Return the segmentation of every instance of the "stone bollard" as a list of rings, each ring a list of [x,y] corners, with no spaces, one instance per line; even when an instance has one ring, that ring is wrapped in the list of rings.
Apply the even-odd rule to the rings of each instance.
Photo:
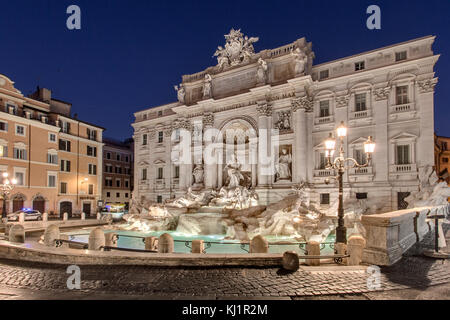
[[[25,214],[24,212],[20,212],[19,214],[19,218],[18,222],[21,224],[23,224],[25,220]]]
[[[266,239],[260,235],[256,235],[251,241],[250,244],[250,248],[249,253],[268,253],[268,249],[269,245]]]
[[[287,251],[283,253],[282,263],[283,269],[290,271],[297,271],[299,268],[299,257],[297,253],[293,251]]]
[[[158,251],[158,238],[153,236],[149,237],[146,237],[145,240],[145,250],[154,251]]]
[[[347,250],[347,244],[343,243],[336,243],[335,246],[335,250],[336,254],[345,255],[346,255],[348,251]],[[348,259],[346,258],[342,258],[342,265],[347,265]]]
[[[348,240],[347,249],[350,256],[347,260],[347,265],[352,266],[358,265],[360,264],[362,260],[363,250],[365,247],[366,241],[363,236],[354,234],[356,235],[351,235]]]
[[[85,220],[85,215],[86,217],[85,212],[82,212],[80,216],[81,220]]]
[[[174,241],[171,235],[169,234],[165,233],[161,235],[158,240],[158,253],[173,253],[174,249]]]
[[[202,254],[204,250],[204,241],[202,240],[192,240],[191,247],[191,253],[196,254]]]
[[[9,241],[12,242],[24,243],[25,241],[25,231],[23,225],[18,224],[14,224],[9,231]]]
[[[100,228],[95,228],[90,232],[88,245],[88,249],[91,250],[97,250],[95,251],[101,250],[101,246],[105,246],[105,235],[102,229]]]
[[[42,215],[42,220],[43,222],[47,222],[48,220],[48,213],[46,212],[45,211]]]
[[[320,254],[320,243],[313,241],[306,243],[306,247],[307,255],[319,256]],[[320,264],[320,259],[305,259],[305,263],[310,266],[319,266]]]
[[[63,221],[67,221],[68,219],[68,214],[69,213],[65,212],[63,214]]]
[[[113,247],[117,247],[117,243],[118,237],[116,233],[110,232],[112,233],[106,233],[105,236],[105,246]]]
[[[14,224],[15,223],[7,223],[5,226],[5,236],[8,236],[9,234],[9,232],[11,228]]]
[[[53,224],[47,227],[44,233],[44,245],[51,247],[54,247],[55,245],[55,241],[53,240],[61,239],[60,236],[60,230],[58,226]]]

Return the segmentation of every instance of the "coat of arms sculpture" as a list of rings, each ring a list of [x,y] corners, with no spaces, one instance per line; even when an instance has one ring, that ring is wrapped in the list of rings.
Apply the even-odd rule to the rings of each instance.
[[[231,29],[230,33],[225,36],[226,41],[225,48],[219,46],[214,55],[218,61],[218,66],[220,70],[227,67],[239,65],[240,63],[249,61],[251,56],[254,54],[254,50],[253,43],[257,42],[260,39],[257,37],[250,37],[245,36],[238,30]]]

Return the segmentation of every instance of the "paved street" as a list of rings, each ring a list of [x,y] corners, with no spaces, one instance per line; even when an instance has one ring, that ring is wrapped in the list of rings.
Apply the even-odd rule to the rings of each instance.
[[[272,299],[443,299],[450,299],[450,260],[434,260],[417,253],[426,248],[430,248],[433,238],[431,232],[422,243],[413,247],[401,261],[394,266],[381,268],[380,285],[379,290],[370,290],[367,285],[370,275],[362,268],[344,268],[333,265],[311,268],[303,268],[292,274],[276,268],[184,268],[129,266],[81,266],[81,290],[67,290],[67,280],[70,275],[66,273],[67,266],[62,266],[6,260],[0,260],[0,299],[183,299],[187,298],[204,299],[253,299],[257,298]],[[449,244],[450,229],[449,225],[445,225],[446,239]],[[374,283],[370,278],[369,283]]]
[[[144,299],[161,298],[173,299],[190,297],[203,299],[244,298],[260,297],[269,298],[304,298],[325,295],[355,295],[370,294],[361,296],[367,299],[373,292],[367,288],[367,274],[364,270],[342,271],[325,268],[321,271],[301,270],[289,275],[276,268],[263,269],[255,268],[210,268],[206,269],[186,268],[162,268],[134,266],[130,267],[118,266],[81,266],[81,290],[67,290],[66,283],[68,276],[65,266],[51,266],[43,264],[7,261],[3,260],[0,264],[0,298],[5,299],[24,298],[47,299],[138,298]],[[426,287],[450,283],[450,269],[447,261],[436,261],[422,257],[405,257],[401,263],[389,268],[382,268],[380,290],[398,290],[411,289],[422,290]],[[448,295],[440,298],[449,298]]]

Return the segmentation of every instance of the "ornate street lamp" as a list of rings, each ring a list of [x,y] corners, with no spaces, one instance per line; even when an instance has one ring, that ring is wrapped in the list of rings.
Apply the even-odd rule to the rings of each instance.
[[[0,185],[0,189],[3,200],[3,202],[2,219],[3,219],[7,218],[6,205],[6,199],[7,197],[14,188],[18,181],[14,178],[10,180],[9,179],[9,174],[5,171],[2,175],[2,182]]]
[[[370,135],[364,145],[364,150],[367,156],[365,164],[359,164],[354,158],[345,158],[344,151],[344,138],[347,134],[347,128],[342,121],[340,126],[336,129],[340,144],[339,149],[339,154],[333,161],[332,159],[336,150],[336,141],[330,132],[329,138],[325,140],[325,144],[327,163],[325,168],[329,170],[337,170],[337,178],[339,190],[338,221],[338,226],[336,229],[336,243],[347,243],[346,234],[346,229],[344,225],[343,189],[343,175],[346,170],[352,168],[359,168],[371,166],[371,156],[375,149],[375,144]]]

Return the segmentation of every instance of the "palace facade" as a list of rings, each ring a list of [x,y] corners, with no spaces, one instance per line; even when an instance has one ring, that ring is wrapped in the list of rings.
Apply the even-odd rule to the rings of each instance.
[[[183,76],[181,85],[175,87],[179,101],[165,105],[149,108],[135,113],[134,131],[135,147],[135,185],[134,198],[138,201],[148,200],[158,202],[183,195],[188,190],[216,190],[227,184],[225,150],[229,144],[244,145],[244,157],[256,160],[264,150],[259,144],[261,135],[268,135],[269,141],[278,141],[269,145],[275,156],[272,173],[268,172],[261,161],[242,163],[242,168],[263,204],[277,201],[291,192],[293,187],[304,182],[311,200],[326,208],[337,199],[337,186],[332,177],[336,174],[325,168],[326,162],[324,141],[343,121],[348,128],[348,133],[344,141],[345,154],[361,162],[366,160],[362,145],[370,135],[377,144],[370,167],[348,170],[344,177],[344,191],[347,197],[371,200],[378,204],[377,211],[401,208],[406,205],[404,198],[419,188],[418,174],[421,169],[434,164],[434,88],[437,82],[433,68],[440,56],[433,53],[434,36],[429,36],[316,65],[311,43],[302,38],[282,47],[255,52],[252,45],[259,39],[246,37],[238,30],[232,30],[225,38],[227,43],[216,51],[217,65],[195,74]],[[180,146],[180,130],[192,132],[191,163],[179,162],[182,153],[186,154],[186,145]],[[231,142],[225,138],[228,129],[236,129],[249,135],[238,136]],[[216,163],[205,163],[205,153],[212,142]],[[208,140],[201,134],[214,127],[219,134]]]

